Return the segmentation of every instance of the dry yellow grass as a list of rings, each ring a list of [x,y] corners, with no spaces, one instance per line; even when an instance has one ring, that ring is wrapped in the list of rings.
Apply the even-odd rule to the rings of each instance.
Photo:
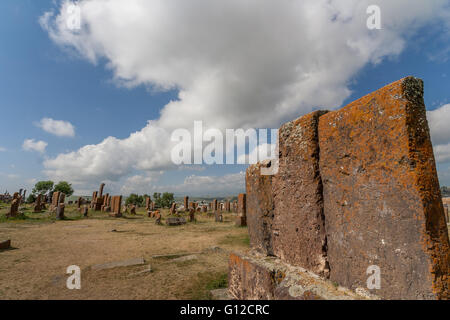
[[[208,290],[224,285],[228,264],[228,252],[232,250],[245,251],[248,247],[247,229],[235,227],[230,213],[226,215],[224,223],[218,223],[204,214],[197,214],[197,222],[175,227],[158,226],[140,210],[136,216],[114,219],[98,213],[87,219],[82,219],[74,209],[69,207],[66,214],[74,220],[62,221],[54,221],[49,214],[27,214],[28,219],[13,221],[4,220],[5,208],[0,211],[0,239],[11,239],[14,249],[0,252],[0,299],[208,299]],[[91,270],[92,265],[125,260],[142,256],[146,262],[145,266],[122,267],[106,270]],[[198,259],[182,262],[176,262],[171,259],[153,259],[153,255],[200,252],[216,245],[223,249],[218,252],[210,251],[197,254]],[[66,285],[67,276],[66,268],[70,265],[78,265],[81,269],[81,290],[67,290]],[[152,273],[132,274],[147,268],[151,265]]]

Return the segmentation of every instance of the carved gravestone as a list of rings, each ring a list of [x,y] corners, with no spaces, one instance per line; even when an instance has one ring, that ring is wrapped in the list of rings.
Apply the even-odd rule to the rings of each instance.
[[[372,265],[379,267],[381,274],[381,289],[375,291],[385,299],[450,299],[450,256],[448,233],[440,191],[423,98],[423,82],[411,76],[393,83],[354,102],[339,110],[322,116],[319,121],[320,170],[323,183],[324,206],[328,246],[328,257],[331,270],[330,279],[344,286],[352,288],[366,285],[366,269]]]
[[[279,165],[278,172],[273,178],[273,200],[274,204],[273,237],[273,246],[274,254],[290,264],[297,265],[324,276],[328,276],[329,270],[326,254],[326,247],[325,220],[323,210],[322,184],[319,167],[319,137],[318,132],[319,118],[327,112],[321,111],[315,111],[293,121],[284,124],[279,131]]]
[[[246,194],[244,193],[238,195],[238,217],[236,217],[236,226],[245,226],[247,225],[246,218]]]
[[[247,220],[250,243],[250,246],[258,251],[268,255],[273,255],[272,232],[272,227],[274,215],[274,206],[272,192],[272,175],[261,175],[261,167],[266,168],[270,168],[271,164],[270,160],[250,166],[247,170],[246,175],[247,215]]]

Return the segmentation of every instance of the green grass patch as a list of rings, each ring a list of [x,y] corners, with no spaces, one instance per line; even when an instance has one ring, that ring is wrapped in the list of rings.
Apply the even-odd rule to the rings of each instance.
[[[238,245],[249,246],[250,244],[249,238],[248,234],[245,234],[241,235],[227,235],[219,241],[219,244],[224,245]]]
[[[208,272],[197,273],[197,278],[193,281],[193,285],[191,287],[186,293],[189,300],[211,300],[212,298],[210,291],[212,290],[226,288],[228,284],[228,276],[227,272]]]

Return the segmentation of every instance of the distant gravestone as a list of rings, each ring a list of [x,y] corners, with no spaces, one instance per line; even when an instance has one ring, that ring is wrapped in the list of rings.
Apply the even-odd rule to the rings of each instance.
[[[13,196],[13,200],[11,201],[10,208],[9,212],[7,213],[7,217],[17,217],[19,213],[19,207],[21,199],[20,195],[16,192]]]
[[[169,226],[177,226],[181,225],[186,224],[186,222],[185,218],[181,217],[168,217],[166,220],[166,224]]]
[[[247,225],[246,218],[246,194],[244,193],[242,193],[238,195],[238,217],[236,217],[236,226],[245,226]]]

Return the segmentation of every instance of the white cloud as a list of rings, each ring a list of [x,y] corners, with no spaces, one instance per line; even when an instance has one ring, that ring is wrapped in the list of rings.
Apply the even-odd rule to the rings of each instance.
[[[227,174],[223,176],[203,176],[193,175],[186,177],[182,184],[165,187],[168,191],[173,192],[179,195],[202,196],[222,196],[235,195],[245,190],[245,172],[241,172],[237,173]]]
[[[8,150],[5,148],[0,146],[0,152],[5,152]]]
[[[64,137],[74,137],[75,135],[75,129],[73,125],[69,122],[60,120],[56,120],[49,118],[43,118],[40,122],[36,124],[37,126],[41,128],[45,131],[54,135]]]
[[[347,83],[366,65],[400,53],[411,35],[428,23],[441,23],[449,10],[446,0],[387,0],[377,1],[382,13],[382,30],[367,30],[366,25],[366,8],[373,1],[347,0],[306,0],[302,1],[270,0],[184,1],[146,0],[113,1],[109,0],[80,0],[83,28],[73,32],[66,28],[68,1],[64,1],[56,14],[49,12],[42,16],[40,22],[54,42],[93,63],[105,58],[116,82],[126,86],[146,85],[158,90],[179,89],[178,100],[172,101],[163,108],[159,119],[148,122],[146,127],[124,139],[108,138],[99,144],[86,146],[74,152],[59,155],[44,162],[46,173],[54,179],[74,179],[87,183],[105,179],[118,180],[136,170],[159,170],[171,167],[170,156],[170,134],[174,128],[191,128],[194,120],[202,120],[208,127],[227,128],[252,127],[278,127],[284,121],[293,119],[316,108],[336,109],[351,94]]]
[[[429,124],[431,134],[432,142],[437,145],[450,142],[450,104],[446,104],[435,110],[427,112],[427,117]]]
[[[134,175],[126,179],[124,182],[116,183],[114,188],[119,190],[119,193],[122,194],[128,195],[132,193],[141,194],[152,194],[153,191],[156,191],[157,186],[156,183],[158,180],[161,173],[157,172],[158,173],[148,173],[144,175]]]
[[[427,112],[428,125],[429,123],[431,137],[433,144],[434,152],[436,159],[437,163],[445,163],[450,162],[450,104],[445,104],[439,108],[432,111]]]
[[[44,153],[48,143],[47,143],[43,141],[36,141],[33,139],[26,139],[23,144],[22,147],[25,151],[35,151],[40,153]]]
[[[439,163],[446,163],[450,161],[450,143],[446,144],[436,145],[434,145],[434,152],[436,160]]]
[[[26,180],[27,184],[32,187],[39,181],[35,178],[31,178],[31,179]]]

